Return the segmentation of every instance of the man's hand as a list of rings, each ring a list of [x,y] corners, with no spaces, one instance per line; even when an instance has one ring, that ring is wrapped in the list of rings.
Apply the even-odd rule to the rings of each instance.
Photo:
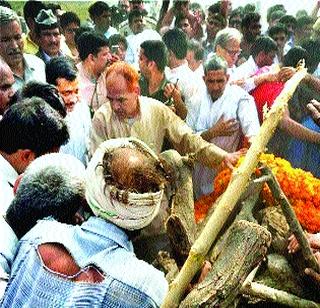
[[[314,249],[320,249],[320,233],[313,234],[307,233],[306,232],[306,237],[308,241],[311,248]],[[289,242],[288,247],[288,251],[289,253],[293,253],[297,252],[300,248],[299,244],[295,236],[293,234],[288,238]]]
[[[313,99],[313,101],[312,99],[308,105],[307,103],[307,107],[310,112],[313,119],[318,126],[320,126],[320,102],[316,101],[318,100]]]
[[[222,163],[222,164],[226,165],[229,169],[233,170],[234,169],[234,165],[238,162],[239,158],[247,152],[247,149],[240,149],[239,151],[231,153],[227,153],[227,154],[224,159]]]
[[[164,90],[164,94],[167,99],[170,99],[172,96],[172,98],[174,102],[178,102],[178,101],[182,100],[181,95],[181,93],[177,85],[171,84],[173,83],[169,83],[165,86]]]
[[[239,124],[237,120],[235,119],[224,120],[224,116],[222,115],[218,121],[211,129],[211,131],[213,135],[213,137],[220,136],[229,136],[231,135],[239,129]]]
[[[296,70],[292,67],[282,67],[278,73],[278,80],[282,82],[286,82],[288,80],[295,74]]]

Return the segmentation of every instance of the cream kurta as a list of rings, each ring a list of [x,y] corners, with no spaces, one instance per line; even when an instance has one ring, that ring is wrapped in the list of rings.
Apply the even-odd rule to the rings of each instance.
[[[182,155],[189,153],[196,153],[198,161],[210,167],[214,167],[224,159],[226,152],[218,147],[203,140],[201,136],[193,133],[192,129],[166,106],[162,103],[149,97],[140,97],[140,115],[130,124],[130,120],[120,121],[116,115],[111,110],[110,104],[105,104],[98,109],[93,119],[91,137],[91,155],[95,151],[99,144],[107,139],[125,137],[135,137],[143,141],[153,149],[156,153],[160,153],[165,136],[169,139],[176,150]]]

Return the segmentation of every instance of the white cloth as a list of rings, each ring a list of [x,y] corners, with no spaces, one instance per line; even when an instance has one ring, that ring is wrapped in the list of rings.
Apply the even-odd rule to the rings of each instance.
[[[14,74],[15,82],[13,86],[14,90],[21,90],[25,83],[26,83],[30,81],[37,81],[45,83],[46,81],[45,67],[45,63],[38,57],[34,55],[24,53],[23,55],[24,69],[24,75],[22,79],[18,76]]]
[[[0,301],[3,296],[9,277],[11,269],[11,266],[13,262],[17,247],[18,241],[17,237],[12,229],[6,221],[3,216],[0,216],[0,232],[1,236],[0,247]]]
[[[90,112],[89,108],[87,104],[83,102],[78,102],[75,106],[73,111],[68,113],[66,117],[66,121],[68,126],[70,137],[68,143],[60,147],[60,153],[70,154],[77,158],[86,166],[88,162],[89,138],[91,127],[91,119]]]
[[[193,98],[195,97],[205,89],[205,84],[202,78],[201,78],[194,72],[189,68],[187,61],[185,63],[177,67],[171,69],[168,67],[165,68],[165,75],[168,80],[169,81],[175,84],[178,81],[177,85],[180,90],[187,108],[188,110],[192,108],[194,103]]]
[[[210,141],[228,152],[234,152],[239,145],[241,134],[249,138],[255,136],[258,132],[260,127],[257,112],[253,98],[245,91],[241,88],[235,85],[227,85],[222,96],[213,102],[209,94],[206,90],[202,95],[198,97],[199,103],[187,119],[187,122],[196,132],[201,133],[207,130],[217,123],[217,122],[223,115],[225,120],[232,119],[236,119],[239,124],[239,128],[232,136],[221,136],[215,137]],[[213,180],[216,174],[216,171],[199,164],[196,164],[194,170],[194,189],[196,198],[200,197],[201,195],[210,193],[213,189]]]
[[[104,34],[104,35],[107,39],[111,36],[115,34],[118,34],[119,33],[117,29],[111,26],[110,25],[108,29]]]
[[[1,155],[0,156],[0,198],[1,202],[0,209],[0,215],[5,215],[6,211],[14,197],[13,191],[13,187],[17,178],[18,178],[18,174],[16,171],[8,161]]]
[[[102,164],[105,152],[108,150],[123,147],[138,148],[138,146],[146,151],[156,160],[158,160],[157,156],[148,146],[138,139],[132,138],[120,138],[118,139],[110,139],[100,144],[89,163],[86,173],[86,198],[88,203],[95,215],[108,220],[120,227],[129,230],[138,230],[149,225],[159,212],[164,189],[164,186],[159,188],[159,191],[146,193],[134,193],[120,190],[114,186],[106,184],[103,172]]]
[[[144,41],[149,40],[161,40],[161,36],[160,35],[157,31],[150,29],[146,29],[142,32],[137,34],[131,34],[126,37],[127,43],[128,43],[128,47],[126,53],[125,61],[130,64],[134,65],[134,66],[138,71],[139,69],[139,60],[140,46]]]

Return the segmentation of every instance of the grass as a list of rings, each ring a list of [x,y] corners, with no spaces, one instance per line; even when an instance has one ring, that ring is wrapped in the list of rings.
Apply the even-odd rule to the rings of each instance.
[[[91,4],[95,2],[96,1],[52,1],[52,3],[56,3],[60,4],[63,10],[75,12],[79,17],[82,22],[87,20],[86,19],[89,17],[88,13],[88,9]],[[23,15],[23,9],[24,3],[27,1],[10,1],[10,3],[13,9],[21,15]]]

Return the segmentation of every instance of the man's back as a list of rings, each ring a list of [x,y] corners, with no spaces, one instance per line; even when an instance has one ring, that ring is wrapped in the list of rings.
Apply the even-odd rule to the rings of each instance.
[[[33,306],[50,307],[72,307],[81,305],[87,307],[156,307],[160,305],[167,291],[168,286],[163,274],[145,262],[137,259],[134,255],[132,245],[124,231],[114,225],[96,217],[92,217],[80,227],[61,224],[55,221],[49,220],[42,221],[22,239],[16,259],[13,265],[9,285],[2,304],[9,307]],[[55,259],[48,263],[42,253],[41,246],[46,243],[56,243],[65,248],[80,270],[74,275],[64,275],[62,271],[56,269],[54,265]],[[78,278],[82,275],[91,272],[92,268],[95,273],[101,273],[101,279],[93,283],[85,279],[79,282]]]

